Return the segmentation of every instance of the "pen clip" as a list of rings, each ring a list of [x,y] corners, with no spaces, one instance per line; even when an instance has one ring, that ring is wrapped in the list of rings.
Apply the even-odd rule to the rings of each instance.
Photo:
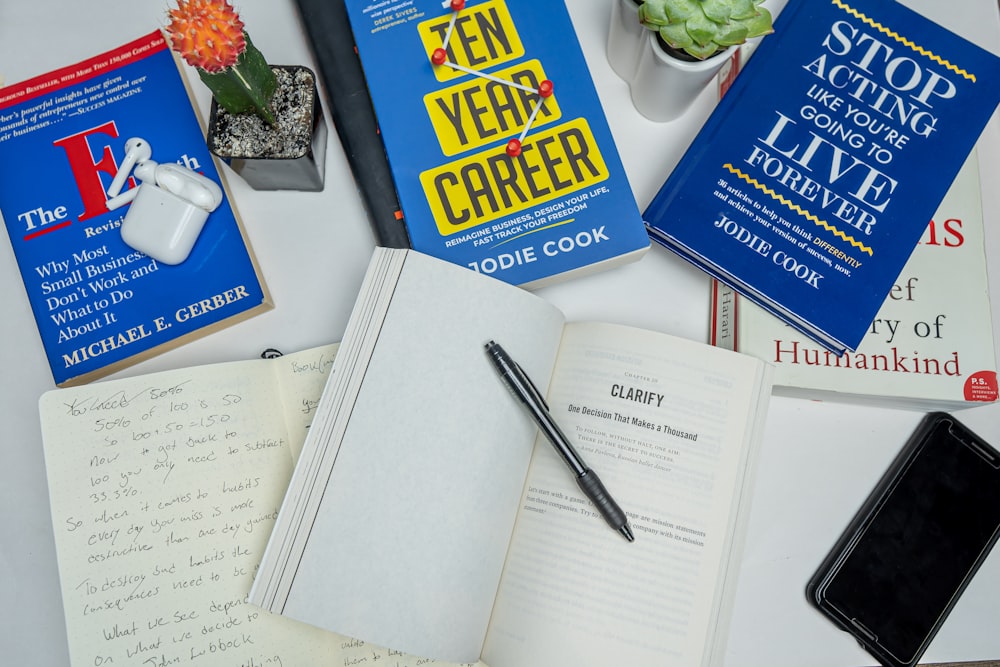
[[[551,412],[547,403],[529,376],[528,376],[517,362],[512,361],[513,366],[517,369],[518,373],[531,393],[533,398],[544,407],[547,412]]]

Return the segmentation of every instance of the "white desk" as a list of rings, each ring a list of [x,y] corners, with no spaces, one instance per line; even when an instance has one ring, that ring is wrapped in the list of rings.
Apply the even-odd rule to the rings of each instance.
[[[737,667],[817,667],[873,664],[869,656],[806,605],[803,585],[883,470],[921,418],[922,413],[775,398],[769,413],[754,505],[732,625],[727,664]],[[255,357],[267,346],[292,351],[340,339],[374,241],[337,137],[331,132],[323,193],[254,192],[233,176],[233,192],[277,306],[276,310],[122,372],[131,375],[190,365]],[[3,434],[0,485],[5,526],[0,535],[0,664],[56,667],[68,663],[36,402],[53,385],[8,242],[0,241],[0,430]],[[0,73],[9,84],[87,58],[162,25],[166,2],[31,0],[5,3],[0,20]],[[707,341],[709,285],[707,277],[658,247],[638,263],[540,291],[573,318],[616,321]],[[666,125],[646,121],[631,106],[626,84],[614,75],[604,57],[609,0],[569,0],[570,9],[641,210],[648,203],[715,102],[708,90],[684,119]],[[1000,552],[992,554],[923,658],[927,662],[1000,658],[1000,607]],[[292,0],[244,0],[237,4],[254,40],[271,63],[315,65]],[[995,117],[982,150],[995,332],[1000,342],[1000,167],[1000,121]],[[965,0],[949,3],[908,0],[908,6],[940,14],[939,21],[987,46],[1000,44],[1000,22],[994,0]],[[1000,404],[963,411],[959,417],[988,440],[1000,445]],[[207,118],[209,95],[196,76],[190,76],[203,116]]]

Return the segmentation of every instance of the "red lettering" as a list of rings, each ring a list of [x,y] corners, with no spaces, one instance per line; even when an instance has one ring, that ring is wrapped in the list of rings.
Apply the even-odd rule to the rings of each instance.
[[[80,222],[109,212],[106,205],[107,197],[99,173],[103,171],[113,178],[117,171],[116,163],[107,145],[100,151],[101,157],[99,161],[95,161],[90,146],[89,139],[92,135],[100,134],[115,138],[119,136],[113,120],[102,125],[53,141],[54,145],[64,150],[79,191],[84,208],[83,212],[77,217]]]

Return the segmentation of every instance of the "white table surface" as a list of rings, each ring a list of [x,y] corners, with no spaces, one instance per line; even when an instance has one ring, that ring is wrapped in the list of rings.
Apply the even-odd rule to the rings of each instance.
[[[769,413],[726,663],[736,667],[818,667],[874,664],[866,653],[809,607],[802,592],[806,581],[890,460],[923,416],[920,412],[774,398]],[[268,346],[289,352],[340,339],[375,241],[336,135],[330,132],[325,190],[319,193],[255,192],[233,175],[232,191],[277,306],[273,311],[123,371],[122,376],[200,364],[257,357]],[[0,664],[45,667],[68,665],[68,659],[36,402],[53,384],[9,243],[0,241],[0,433],[0,494],[5,526],[0,531]],[[5,3],[0,13],[0,76],[12,84],[108,50],[164,24],[164,0],[110,1],[31,0]],[[639,263],[543,289],[539,293],[562,308],[572,320],[596,319],[640,326],[706,342],[709,319],[709,278],[657,246]],[[640,209],[645,208],[714,104],[714,92],[707,90],[682,120],[660,124],[645,120],[631,105],[626,84],[614,75],[603,54],[611,4],[606,0],[567,1]],[[968,589],[924,657],[924,662],[1000,659],[1000,553],[994,552]],[[256,43],[271,63],[316,65],[292,0],[242,0],[237,5]],[[995,340],[1000,339],[1000,125],[995,115],[981,145]],[[1000,37],[997,3],[992,0],[910,0],[906,3],[996,52]],[[988,440],[1000,445],[1000,404],[960,411],[959,418]],[[201,113],[207,118],[209,93],[189,69]],[[767,0],[776,9],[784,0]]]

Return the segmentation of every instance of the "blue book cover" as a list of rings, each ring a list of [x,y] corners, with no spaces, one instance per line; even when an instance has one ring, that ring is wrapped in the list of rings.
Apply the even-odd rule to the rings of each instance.
[[[413,249],[517,285],[532,287],[588,269],[603,268],[641,256],[650,243],[564,2],[523,0],[452,1],[422,0],[399,3],[347,0],[348,14]]]
[[[996,107],[1000,94],[1000,59],[892,0],[790,0],[775,22],[775,32],[763,41],[644,213],[650,236],[837,353],[856,349],[901,270]]]
[[[156,31],[100,55],[0,90],[0,209],[56,385],[83,384],[187,341],[270,308],[270,298],[204,138],[184,80],[161,33]],[[222,202],[209,216],[186,261],[168,266],[126,245],[119,230],[130,206],[108,209],[108,191],[118,170],[126,164],[126,140],[140,136],[151,147],[151,159],[160,164],[179,163],[218,183],[224,194]],[[133,175],[125,185],[123,193],[140,186]]]

